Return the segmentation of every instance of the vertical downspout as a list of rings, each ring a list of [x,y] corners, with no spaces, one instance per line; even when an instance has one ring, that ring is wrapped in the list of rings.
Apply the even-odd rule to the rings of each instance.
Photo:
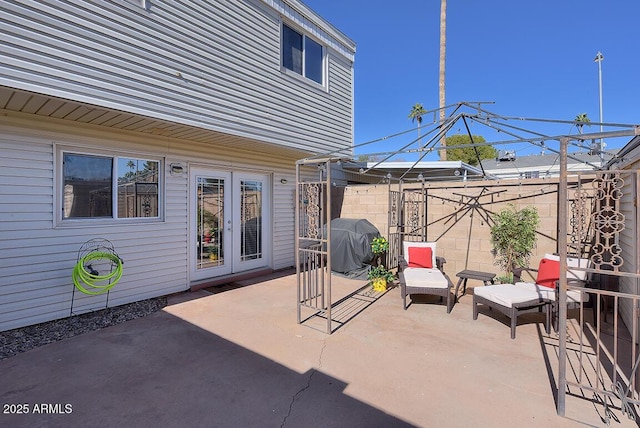
[[[558,217],[557,221],[558,247],[560,259],[560,266],[558,314],[559,344],[559,377],[557,410],[559,416],[565,416],[566,398],[566,389],[567,385],[566,376],[567,354],[566,350],[567,338],[566,324],[567,318],[567,277],[566,273],[567,255],[567,235],[566,231],[567,207],[567,199],[568,195],[567,186],[568,173],[567,172],[567,154],[568,138],[564,137],[560,139],[560,179],[558,193]]]

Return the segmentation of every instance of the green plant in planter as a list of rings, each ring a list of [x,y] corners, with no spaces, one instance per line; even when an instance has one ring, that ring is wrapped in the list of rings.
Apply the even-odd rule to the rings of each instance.
[[[371,245],[371,249],[375,256],[372,262],[373,265],[382,266],[386,266],[386,258],[385,256],[389,248],[389,244],[386,238],[382,237],[377,237],[372,240]]]
[[[371,282],[374,290],[379,291],[383,291],[387,289],[387,284],[393,282],[395,278],[394,272],[387,270],[384,266],[380,265],[378,266],[372,267],[368,274],[368,278]]]
[[[379,255],[383,254],[387,252],[389,248],[389,244],[386,238],[382,237],[377,237],[372,240],[371,245],[372,252],[377,255]]]
[[[529,260],[536,243],[536,229],[539,223],[539,216],[536,207],[526,207],[518,211],[514,205],[509,205],[508,207],[493,215],[492,219],[494,223],[491,229],[491,242],[493,246],[493,251],[495,259],[495,264],[501,267],[508,277],[513,278],[513,269],[519,267],[527,267],[529,264]]]
[[[388,282],[392,282],[395,278],[395,274],[391,271],[382,266],[378,266],[371,268],[368,274],[368,279],[373,280],[379,278],[383,278]]]

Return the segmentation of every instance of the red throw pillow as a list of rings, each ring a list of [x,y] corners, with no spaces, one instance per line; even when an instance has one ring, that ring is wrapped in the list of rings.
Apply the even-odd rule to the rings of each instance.
[[[432,259],[433,255],[431,247],[409,247],[408,250],[409,267],[424,268],[433,268],[433,263]]]
[[[555,289],[556,283],[559,279],[560,270],[560,266],[559,261],[552,260],[543,258],[540,262],[536,282],[536,284],[547,287]]]

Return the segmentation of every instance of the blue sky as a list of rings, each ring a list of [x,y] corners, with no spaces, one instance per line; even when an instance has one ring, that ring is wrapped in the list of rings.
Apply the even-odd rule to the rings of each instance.
[[[640,14],[640,0],[618,0],[610,2],[601,0],[540,0],[533,2],[506,0],[463,1],[449,0],[447,12],[446,102],[452,104],[462,101],[491,101],[483,108],[504,116],[572,120],[580,113],[587,113],[592,122],[599,122],[598,64],[593,60],[599,50],[604,56],[602,64],[603,122],[640,124],[640,61],[637,19]],[[419,102],[428,110],[438,108],[439,21],[440,0],[400,0],[392,2],[379,0],[302,0],[312,9],[357,43],[355,69],[355,143],[359,144],[416,127],[407,117],[412,105]],[[513,124],[548,135],[575,133],[568,124],[554,125],[527,122]],[[538,153],[539,149],[526,144],[496,147],[515,150],[520,154]],[[399,147],[417,136],[413,133],[385,142],[386,146]],[[492,132],[474,123],[471,131],[493,141]],[[608,148],[621,148],[631,137],[607,140]],[[356,149],[356,153],[370,153],[380,150],[381,144]],[[599,126],[585,127],[585,132],[598,132]],[[424,117],[423,126],[429,126],[434,117]],[[452,133],[466,132],[463,126],[455,126]]]

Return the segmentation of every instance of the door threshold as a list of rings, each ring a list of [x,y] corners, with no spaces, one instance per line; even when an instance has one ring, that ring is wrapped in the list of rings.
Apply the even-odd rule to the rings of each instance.
[[[191,291],[195,291],[211,287],[254,278],[270,274],[274,272],[272,268],[261,268],[234,274],[225,275],[200,281],[192,282],[190,288]]]

